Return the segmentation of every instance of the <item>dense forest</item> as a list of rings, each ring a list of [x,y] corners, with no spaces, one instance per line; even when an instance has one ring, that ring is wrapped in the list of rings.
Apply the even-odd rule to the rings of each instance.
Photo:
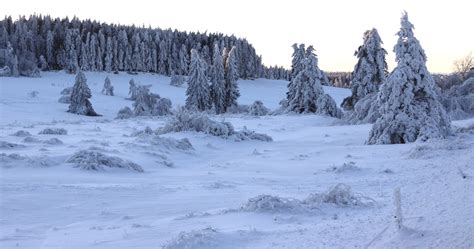
[[[0,23],[0,66],[7,69],[9,74],[14,75],[32,76],[39,75],[39,71],[54,70],[64,70],[70,73],[74,73],[78,70],[116,72],[120,71],[133,72],[151,72],[166,75],[187,75],[188,71],[191,49],[195,49],[203,58],[207,65],[212,65],[212,50],[216,43],[221,50],[235,46],[239,78],[250,79],[261,77],[275,79],[288,79],[288,71],[282,67],[267,67],[262,64],[262,58],[256,52],[252,45],[245,39],[218,33],[187,32],[169,29],[108,24],[92,20],[81,20],[77,18],[53,18],[49,16],[32,15],[27,18],[23,16],[15,20],[10,16],[5,17]]]

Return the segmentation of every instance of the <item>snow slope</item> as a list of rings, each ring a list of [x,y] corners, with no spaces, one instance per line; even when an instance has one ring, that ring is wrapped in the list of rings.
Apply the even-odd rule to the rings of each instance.
[[[87,117],[66,113],[67,105],[56,102],[62,89],[73,84],[74,75],[59,73],[45,73],[42,78],[0,78],[0,248],[365,248],[474,248],[474,194],[474,132],[461,132],[446,140],[420,144],[394,145],[365,145],[371,125],[344,125],[336,119],[313,115],[288,115],[255,117],[228,114],[211,118],[230,121],[238,131],[244,127],[273,136],[273,142],[249,141],[238,142],[193,132],[170,133],[159,137],[143,138],[130,136],[134,131],[162,127],[167,118],[137,118],[126,120],[114,120],[117,111],[124,106],[131,106],[132,102],[126,99],[130,77],[142,84],[152,84],[152,91],[172,100],[174,106],[185,104],[184,88],[169,87],[169,78],[150,74],[131,75],[125,74],[109,75],[116,92],[115,97],[100,95],[106,73],[86,73],[93,95],[92,104],[101,117]],[[143,173],[120,169],[112,169],[98,172],[81,170],[66,162],[76,151],[87,149],[134,162],[144,169]],[[287,82],[260,79],[252,81],[239,80],[241,95],[239,103],[248,105],[259,98],[270,109],[276,109],[285,95]],[[393,190],[401,187],[404,228],[398,232],[394,219]],[[351,188],[352,196],[333,195],[327,191],[341,182]],[[347,89],[324,88],[339,103],[350,93]],[[68,135],[38,135],[40,131],[47,127],[67,129]],[[188,138],[193,149],[178,147],[172,139]],[[468,127],[474,124],[474,119],[452,122],[456,127]],[[30,139],[11,135],[20,129],[32,134]],[[281,197],[277,198],[248,200],[263,194]],[[28,96],[30,91],[39,91],[37,97]],[[364,202],[345,202],[343,197]],[[319,197],[340,197],[333,200]]]

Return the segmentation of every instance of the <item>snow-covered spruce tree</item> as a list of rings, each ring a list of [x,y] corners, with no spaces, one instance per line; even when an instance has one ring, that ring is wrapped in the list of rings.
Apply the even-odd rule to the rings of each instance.
[[[256,116],[264,116],[268,114],[270,112],[268,108],[265,107],[262,101],[258,100],[255,100],[253,104],[248,107],[249,115]]]
[[[287,100],[293,99],[295,94],[294,82],[293,81],[297,74],[303,69],[303,65],[302,63],[306,56],[305,53],[305,44],[301,44],[299,45],[296,43],[292,45],[293,50],[291,70],[290,81],[288,84]]]
[[[376,29],[374,28],[371,30],[367,30],[364,34],[363,38],[364,42],[355,53],[355,56],[359,59],[352,73],[352,78],[351,87],[352,95],[344,99],[343,103],[340,105],[346,110],[353,110],[356,103],[361,99],[370,94],[376,93],[380,84],[382,84],[387,74],[387,64],[384,56],[388,53],[381,46],[383,43]]]
[[[112,85],[110,80],[108,76],[105,79],[102,91],[102,94],[112,96],[114,96],[114,87]]]
[[[74,34],[75,34],[77,30],[68,29],[66,32],[65,44],[66,60],[65,68],[66,72],[71,74],[75,74],[78,68],[78,60],[76,51],[74,43]]]
[[[211,87],[211,97],[216,114],[220,114],[225,112],[226,106],[225,107],[226,102],[225,75],[223,58],[217,43],[215,43],[213,53],[213,63],[211,67],[210,77]]]
[[[313,51],[314,49],[310,45],[306,57],[303,61],[303,68],[296,76],[293,81],[295,92],[293,99],[289,99],[287,110],[299,113],[315,113],[339,118],[342,116],[342,112],[337,106],[334,100],[329,95],[325,94],[321,84],[322,80],[320,70],[317,65],[317,58]]]
[[[237,106],[237,100],[240,94],[237,81],[239,77],[236,46],[233,46],[229,52],[225,62],[225,91],[226,95],[225,108],[226,112],[228,108],[233,106]]]
[[[91,91],[86,82],[87,82],[86,77],[82,71],[79,71],[76,76],[74,85],[72,90],[71,97],[71,101],[68,112],[82,115],[93,116],[99,116],[94,110],[89,100],[92,96]]]
[[[425,141],[432,138],[445,138],[451,131],[450,120],[441,104],[435,91],[435,84],[433,79],[426,66],[426,55],[419,42],[414,36],[413,30],[414,26],[409,21],[406,11],[401,18],[401,29],[397,34],[399,37],[398,41],[394,48],[396,55],[397,66],[381,87],[378,96],[378,101],[380,105],[379,111],[381,115],[376,121],[372,128],[369,135],[368,144],[396,144],[413,142],[417,140],[421,141]]]
[[[135,100],[137,95],[137,86],[132,78],[129,82],[129,90],[130,100]]]
[[[211,104],[210,99],[210,91],[207,77],[205,73],[205,70],[207,67],[206,63],[201,59],[196,49],[191,49],[191,60],[189,69],[188,82],[188,86],[186,92],[187,97],[185,105],[187,109],[194,109],[200,111],[204,111],[210,109]]]
[[[135,91],[135,101],[133,104],[134,109],[133,111],[135,116],[142,116],[151,115],[153,111],[153,109],[156,104],[157,100],[160,97],[158,96],[150,93],[150,89],[151,85],[137,85]]]

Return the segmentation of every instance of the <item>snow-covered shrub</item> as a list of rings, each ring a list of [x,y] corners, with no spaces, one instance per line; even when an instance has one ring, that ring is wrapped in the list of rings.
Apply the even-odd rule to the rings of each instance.
[[[434,81],[426,66],[426,56],[418,40],[414,37],[413,30],[413,25],[409,22],[407,14],[405,12],[401,19],[401,29],[398,33],[399,39],[394,49],[398,65],[382,85],[378,95],[379,111],[381,115],[374,124],[369,135],[368,144],[388,144],[409,143],[417,140],[422,141],[435,138],[444,138],[451,133],[450,120],[440,102],[435,89]]]
[[[161,116],[168,115],[172,114],[171,107],[172,109],[172,103],[170,99],[166,98],[159,98],[154,106],[152,114],[155,115]]]
[[[35,156],[31,157],[27,156],[23,156],[15,153],[10,154],[2,153],[0,155],[0,167],[3,168],[8,168],[17,167],[21,165],[32,167],[46,167],[58,165],[60,163],[59,161],[47,156]]]
[[[39,94],[39,92],[37,91],[31,91],[28,93],[28,97],[32,98],[36,98]]]
[[[0,141],[0,149],[10,149],[25,148],[25,146],[20,144],[12,143],[4,141]]]
[[[408,158],[413,159],[428,159],[441,156],[445,153],[456,150],[461,150],[468,149],[469,145],[461,138],[452,139],[434,140],[427,144],[421,144],[416,146],[408,151]]]
[[[12,136],[23,137],[33,136],[30,134],[32,133],[27,132],[29,131],[21,130],[20,130],[16,131],[16,132],[12,134]]]
[[[146,129],[138,134],[137,133],[138,139],[137,137],[137,142],[149,144],[155,146],[157,146],[164,149],[171,150],[178,150],[185,151],[192,150],[194,149],[191,143],[188,138],[178,139],[170,138],[166,137],[162,137],[153,133],[153,132],[150,133],[151,129],[148,130]]]
[[[465,127],[461,127],[456,129],[456,133],[467,133],[474,134],[474,123],[471,123],[471,124]]]
[[[134,105],[133,103],[134,108],[133,112],[135,116],[162,116],[171,114],[171,108],[172,104],[170,99],[166,98],[160,98],[159,94],[154,94],[150,92],[151,84],[146,86],[137,86],[135,92],[135,100]]]
[[[110,80],[108,76],[105,79],[102,91],[100,92],[105,95],[114,96],[114,87],[112,85]]]
[[[340,173],[351,172],[359,171],[361,170],[357,165],[356,167],[356,163],[351,161],[352,162],[344,163],[340,166],[332,166],[332,167],[328,169],[328,171],[336,173]]]
[[[62,95],[71,95],[72,91],[73,91],[73,87],[67,87],[63,89],[60,93]]]
[[[269,113],[269,109],[264,106],[262,101],[258,100],[256,100],[253,104],[249,106],[248,111],[249,114],[253,116],[264,116],[268,114]]]
[[[129,82],[129,92],[130,98],[128,99],[133,100],[137,99],[136,98],[137,90],[137,86],[132,78]]]
[[[132,111],[129,107],[123,107],[123,108],[119,110],[115,119],[127,119],[133,117],[134,115]]]
[[[59,103],[68,104],[72,103],[71,102],[71,96],[69,95],[62,95],[58,100]]]
[[[160,134],[171,132],[192,131],[204,133],[225,138],[229,138],[233,137],[237,141],[250,140],[273,141],[268,135],[256,133],[245,128],[241,131],[235,131],[231,123],[227,122],[220,122],[212,120],[205,114],[200,112],[192,112],[184,108],[180,108],[164,126],[157,132]]]
[[[63,143],[62,141],[57,138],[51,138],[47,140],[41,140],[30,136],[23,138],[23,142],[28,143],[40,143],[52,145],[62,145]]]
[[[298,199],[282,198],[277,196],[265,195],[260,195],[249,199],[240,209],[241,211],[254,212],[300,212],[304,210],[304,208],[301,204],[301,201],[297,200]]]
[[[182,75],[173,75],[171,76],[170,85],[173,86],[178,87],[182,86],[185,82],[186,81],[186,77]]]
[[[218,248],[217,241],[217,237],[218,233],[217,230],[211,227],[206,228],[198,230],[193,230],[189,232],[180,232],[177,237],[168,242],[164,245],[163,245],[162,249],[180,249],[203,248],[201,249],[208,248]]]
[[[377,93],[371,93],[358,100],[354,107],[352,111],[348,112],[346,115],[347,120],[353,123],[374,123],[380,116],[378,109],[377,97]]]
[[[227,111],[226,112],[234,114],[247,114],[249,110],[249,106],[248,105],[244,105],[237,104],[227,107]]]
[[[75,79],[75,83],[71,95],[71,101],[68,112],[82,115],[93,116],[99,116],[94,110],[89,100],[92,96],[91,91],[88,86],[86,77],[82,71],[79,71]]]
[[[442,98],[442,102],[448,113],[453,120],[457,120],[462,119],[474,117],[474,76],[465,81],[460,85],[456,85],[451,88]]]
[[[312,194],[302,202],[305,204],[312,205],[319,203],[324,204],[330,204],[343,207],[352,206],[369,206],[375,204],[374,200],[368,197],[358,194],[352,192],[351,187],[345,184],[340,183],[335,186],[329,189],[326,193],[318,194]]]
[[[68,133],[66,129],[62,128],[46,128],[42,130],[37,134],[46,135],[67,135]]]
[[[273,141],[272,137],[269,136],[269,135],[261,133],[256,133],[255,131],[249,130],[245,127],[244,128],[244,129],[240,131],[236,131],[234,134],[235,138],[236,141],[255,140],[269,142]]]
[[[127,160],[114,156],[109,156],[99,152],[91,150],[80,150],[72,155],[69,159],[66,160],[67,163],[73,163],[74,167],[86,170],[102,171],[108,168],[118,168],[131,170],[139,172],[144,172],[143,168],[137,164]]]

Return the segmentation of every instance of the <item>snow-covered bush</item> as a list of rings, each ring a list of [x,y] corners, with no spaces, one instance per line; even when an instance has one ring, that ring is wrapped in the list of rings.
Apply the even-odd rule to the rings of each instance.
[[[208,248],[219,248],[217,244],[217,237],[218,233],[217,230],[209,226],[208,228],[196,230],[193,230],[189,232],[180,232],[177,237],[168,242],[164,245],[163,245],[162,249],[180,249],[203,248],[201,249]]]
[[[451,88],[442,98],[442,102],[448,113],[453,120],[464,119],[474,117],[474,77],[469,78],[460,85],[456,85]]]
[[[123,108],[119,110],[115,119],[127,119],[133,117],[134,115],[132,111],[129,107],[123,107]]]
[[[71,95],[71,101],[68,112],[82,115],[93,116],[99,116],[94,110],[89,100],[92,96],[91,91],[88,86],[86,77],[82,71],[79,71],[75,79],[75,83]]]
[[[248,105],[244,105],[237,104],[230,106],[229,106],[226,111],[227,112],[233,114],[247,114],[249,110],[249,106]]]
[[[114,87],[112,85],[110,80],[108,76],[105,79],[102,91],[100,92],[105,95],[114,96]]]
[[[352,123],[374,123],[380,116],[378,109],[379,108],[377,100],[377,93],[371,93],[358,100],[354,107],[352,111],[346,113],[345,119]]]
[[[379,111],[381,115],[374,124],[369,135],[368,144],[393,144],[413,142],[417,140],[422,141],[435,138],[444,138],[451,133],[450,120],[440,102],[437,94],[435,90],[435,84],[433,79],[426,66],[426,56],[418,40],[414,37],[413,30],[413,25],[409,22],[407,14],[405,12],[401,19],[401,29],[398,33],[399,39],[394,48],[398,65],[383,84],[378,95],[378,105],[380,105]]]
[[[305,208],[302,205],[300,200],[269,195],[260,195],[249,199],[240,209],[241,211],[252,212],[299,212],[304,211]]]
[[[74,167],[79,168],[85,170],[104,171],[108,168],[118,168],[131,170],[139,172],[144,172],[143,168],[137,164],[127,160],[114,156],[109,156],[99,152],[91,150],[80,150],[72,155],[70,158],[65,161],[68,163],[73,163]]]
[[[249,106],[248,111],[249,114],[253,116],[264,116],[268,114],[269,113],[269,109],[264,106],[262,101],[258,100],[256,100],[253,104]]]
[[[356,167],[356,163],[351,161],[352,162],[344,163],[340,166],[333,166],[328,169],[329,172],[339,173],[352,172],[360,171],[361,170],[357,165]]]
[[[312,194],[302,202],[308,204],[320,203],[331,204],[337,206],[343,207],[352,206],[369,206],[375,204],[374,200],[368,197],[352,192],[351,187],[345,184],[340,183],[335,186],[331,188],[326,192],[321,194]]]
[[[186,151],[194,149],[191,143],[188,138],[179,139],[164,137],[158,135],[150,129],[146,129],[139,132],[135,132],[134,136],[138,136],[137,141],[138,142],[160,147],[158,148],[169,150],[177,150]]]
[[[235,131],[231,123],[227,122],[220,122],[212,120],[204,113],[198,112],[198,113],[189,111],[185,108],[180,108],[165,125],[165,126],[158,130],[159,135],[160,134],[171,132],[192,131],[204,133],[225,138],[233,138],[237,141],[250,140],[273,141],[271,137],[265,134],[256,133],[245,128],[241,131]]]
[[[73,91],[73,87],[67,87],[63,89],[60,93],[62,95],[71,95],[72,91]]]
[[[32,133],[27,132],[29,131],[21,130],[20,130],[16,131],[16,132],[12,134],[12,136],[23,137],[33,136],[30,134]]]
[[[52,145],[62,145],[63,143],[62,141],[57,138],[51,138],[47,140],[41,140],[30,136],[23,138],[23,142],[28,143],[40,143]]]
[[[37,134],[46,135],[67,135],[68,133],[66,129],[62,128],[46,128],[42,130]]]
[[[170,99],[166,98],[162,98],[157,94],[151,93],[150,90],[151,85],[144,86],[138,85],[135,90],[135,101],[133,105],[134,108],[133,113],[136,116],[162,116],[171,114],[171,108],[172,104]]]
[[[186,77],[182,75],[172,75],[170,80],[170,84],[171,86],[180,87],[185,83],[186,79]]]
[[[59,103],[68,104],[72,103],[71,102],[71,96],[69,95],[62,95],[58,100]]]
[[[166,98],[159,98],[154,106],[153,113],[151,114],[161,116],[168,115],[172,114],[171,107],[172,109],[172,103],[170,99]]]
[[[130,98],[128,99],[132,100],[135,100],[137,95],[137,86],[132,78],[129,82],[129,92]]]

